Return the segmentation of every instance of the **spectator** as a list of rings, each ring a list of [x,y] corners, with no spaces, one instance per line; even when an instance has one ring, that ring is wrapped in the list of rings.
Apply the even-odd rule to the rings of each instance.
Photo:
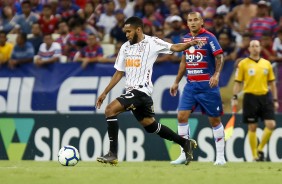
[[[12,52],[13,48],[13,44],[9,43],[8,41],[7,43],[7,35],[5,31],[0,31],[0,66],[7,63],[10,59]]]
[[[120,9],[115,11],[115,15],[117,22],[116,26],[111,30],[110,34],[111,38],[110,39],[110,43],[119,42],[123,42],[123,43],[127,41],[127,39],[125,33],[123,31],[123,25],[125,20],[125,16],[122,9]]]
[[[282,62],[282,29],[279,29],[277,33],[277,37],[274,40],[273,47],[274,55],[276,56],[275,61],[278,62]]]
[[[84,68],[89,64],[87,63],[94,62],[99,62],[101,57],[103,57],[103,50],[99,43],[97,41],[97,37],[93,34],[89,34],[87,40],[87,46],[82,49],[79,54],[76,60],[77,61],[82,62],[82,67]]]
[[[32,62],[35,54],[34,53],[34,49],[31,43],[27,42],[27,34],[25,33],[19,33],[16,40],[16,45],[14,46],[11,58],[9,61],[9,67],[13,69],[14,68],[19,65],[29,62]]]
[[[115,5],[113,1],[110,1],[104,4],[105,9],[105,13],[102,13],[99,19],[99,20],[96,25],[98,27],[98,31],[102,33],[103,36],[107,35],[108,37],[110,34],[110,32],[112,29],[117,23],[117,21],[115,15],[114,16]]]
[[[236,58],[235,67],[237,67],[238,63],[243,59],[249,56],[250,52],[249,54],[249,44],[251,40],[252,35],[249,33],[244,33],[242,36],[242,42],[237,51]]]
[[[233,42],[235,38],[232,35],[232,31],[230,27],[226,24],[225,25],[224,19],[224,15],[222,14],[215,14],[215,16],[213,18],[213,27],[210,29],[209,30],[215,35],[217,39],[219,39],[219,35],[222,33],[227,33],[230,37],[231,35],[231,39]]]
[[[21,9],[22,7],[23,14],[19,15],[18,14],[15,18],[15,23],[18,24],[14,27],[17,29],[24,33],[29,34],[31,33],[31,25],[36,22],[38,21],[38,16],[34,13],[31,10],[31,2],[29,1],[23,1],[21,4]]]
[[[144,10],[143,23],[144,21],[148,21],[150,22],[156,27],[157,27],[161,28],[164,22],[164,19],[160,13],[156,12],[155,2],[154,2],[150,0],[146,1],[145,0],[144,6]]]
[[[219,41],[218,39],[220,46],[221,46],[223,51],[224,61],[235,61],[236,57],[236,53],[235,44],[230,38],[232,37],[227,33],[224,33],[224,32],[219,35]]]
[[[32,12],[36,13],[37,14],[41,14],[41,13],[43,9],[43,7],[42,3],[38,0],[30,0],[31,4],[31,8]]]
[[[5,6],[2,10],[0,20],[0,30],[2,30],[6,32],[7,33],[9,33],[13,29],[16,24],[14,21],[14,17],[15,17],[11,6]]]
[[[86,43],[87,38],[87,34],[84,30],[83,32],[83,26],[78,22],[74,22],[74,24],[72,26],[72,31],[67,38],[66,44],[67,43],[66,51],[67,51],[66,53],[68,57],[69,61],[73,61],[73,58],[77,51],[78,51],[76,47],[76,42],[79,40],[85,41]]]
[[[221,0],[221,5],[217,7],[216,12],[218,14],[224,14],[224,15],[228,14],[231,10],[232,6],[231,5],[231,0]]]
[[[172,40],[172,43],[180,43],[182,41],[182,37],[186,34],[187,34],[187,31],[184,27],[183,29],[183,24],[182,20],[180,16],[175,15],[175,16],[170,17],[169,22],[171,26],[172,30],[166,37],[167,38]]]
[[[58,19],[53,15],[52,14],[52,10],[50,5],[47,4],[43,6],[43,8],[42,15],[40,17],[38,22],[40,26],[43,33],[44,34],[50,34],[54,33],[57,22],[58,24]]]
[[[55,41],[58,42],[61,46],[62,50],[62,54],[66,56],[68,55],[68,52],[67,41],[69,37],[69,28],[68,24],[64,21],[62,21],[58,23],[58,28],[56,32],[60,35],[59,38]]]
[[[116,0],[115,5],[116,3],[116,10],[121,9],[122,9],[124,13],[127,18],[130,17],[132,17],[134,14],[134,10],[135,2],[133,1],[129,2],[128,0]]]
[[[35,53],[35,54],[38,53],[40,45],[41,45],[43,41],[43,37],[41,29],[39,24],[38,23],[34,23],[32,26],[32,34],[29,36],[28,41],[29,42],[33,45]]]
[[[281,12],[282,6],[282,1],[280,0],[271,0],[271,5],[273,13],[274,20],[275,19],[278,23],[279,21],[281,25],[282,22],[282,10]]]
[[[241,34],[246,30],[247,26],[250,22],[256,15],[257,11],[257,5],[253,4],[252,5],[252,0],[242,0],[244,4],[238,5],[228,14],[227,13],[226,19],[225,19],[227,23],[232,29],[232,30],[237,32],[240,34]]]
[[[61,19],[68,21],[71,18],[76,14],[77,14],[82,11],[79,6],[75,5],[77,4],[72,3],[72,0],[60,0],[59,6],[57,10],[57,15],[55,15]]]
[[[265,1],[259,1],[258,4],[257,17],[253,18],[250,23],[249,26],[249,31],[252,32],[253,36],[254,36],[253,38],[257,40],[260,40],[261,36],[262,36],[263,32],[271,32],[273,37],[274,37],[278,29],[277,23],[274,18],[270,17],[269,14],[269,6],[267,2]]]
[[[262,35],[260,40],[261,44],[261,54],[262,58],[263,58],[270,61],[270,62],[274,62],[275,60],[275,54],[273,50],[272,34],[268,32],[264,32],[263,35]]]
[[[144,1],[146,0],[137,0],[135,1],[134,12],[134,16],[141,17],[145,16],[144,15],[143,6],[144,8]]]
[[[59,43],[53,41],[52,36],[51,34],[47,34],[45,35],[44,36],[44,43],[41,44],[39,50],[38,54],[35,58],[34,63],[38,66],[40,66],[60,61],[61,53],[61,47]]]

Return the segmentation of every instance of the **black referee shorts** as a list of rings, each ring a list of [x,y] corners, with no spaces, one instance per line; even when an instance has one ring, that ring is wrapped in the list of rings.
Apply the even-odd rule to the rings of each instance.
[[[119,97],[117,99],[124,107],[127,111],[132,111],[132,112],[137,120],[140,121],[147,117],[152,117],[155,115],[154,111],[153,102],[152,98],[145,93],[135,89],[134,89],[130,91],[124,94],[123,94]]]
[[[274,106],[272,97],[270,93],[268,93],[264,95],[256,95],[248,93],[246,93],[245,95],[244,93],[243,104],[243,122],[246,123],[258,123],[259,117],[262,121],[265,120],[273,120],[275,119],[274,114]]]

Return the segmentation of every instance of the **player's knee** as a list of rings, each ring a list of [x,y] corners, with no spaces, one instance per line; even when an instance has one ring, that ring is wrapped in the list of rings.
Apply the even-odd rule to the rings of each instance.
[[[153,133],[157,132],[158,128],[159,127],[157,122],[155,120],[153,123],[149,125],[144,127],[144,129],[147,130],[145,131],[149,133]]]
[[[108,117],[115,116],[114,110],[111,105],[107,105],[106,109],[105,110],[105,116]]]
[[[276,124],[275,120],[264,120],[266,121],[265,124],[266,127],[271,130],[274,130],[276,126]]]

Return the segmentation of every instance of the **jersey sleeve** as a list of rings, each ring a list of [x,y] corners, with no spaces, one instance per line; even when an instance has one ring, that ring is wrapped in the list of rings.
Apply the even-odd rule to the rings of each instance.
[[[114,68],[119,71],[125,71],[125,53],[124,55],[125,49],[125,44],[123,44],[118,54],[117,58],[115,62]]]
[[[235,81],[242,82],[244,78],[243,77],[244,72],[243,69],[243,63],[244,62],[240,61],[236,70],[235,75]]]
[[[218,41],[214,35],[211,35],[209,38],[208,42],[209,46],[212,51],[213,55],[215,56],[219,54],[223,53],[223,51]]]
[[[151,49],[153,49],[159,54],[171,54],[173,53],[170,49],[172,45],[173,44],[164,41],[156,37],[153,37],[152,42],[153,44]]]

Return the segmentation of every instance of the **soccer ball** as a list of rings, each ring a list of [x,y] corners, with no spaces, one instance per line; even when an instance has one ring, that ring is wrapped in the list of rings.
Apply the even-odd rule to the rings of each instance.
[[[59,150],[58,155],[58,161],[64,166],[75,166],[78,162],[80,158],[79,152],[78,151],[75,147],[68,145],[66,146],[64,146]]]

